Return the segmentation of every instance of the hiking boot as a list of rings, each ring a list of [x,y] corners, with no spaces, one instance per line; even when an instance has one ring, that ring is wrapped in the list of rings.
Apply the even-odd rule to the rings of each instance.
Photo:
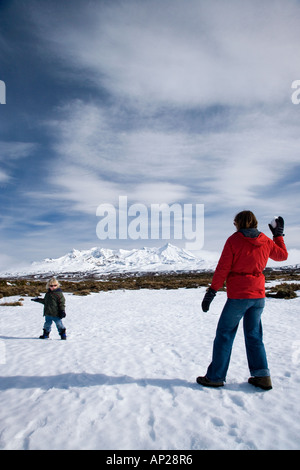
[[[271,390],[272,388],[272,384],[270,375],[265,377],[251,377],[248,379],[248,383],[249,383],[264,390]]]
[[[47,339],[49,338],[49,334],[50,332],[45,330],[44,328],[43,333],[44,334],[40,336],[39,339]]]
[[[201,386],[212,387],[219,387],[224,386],[224,382],[215,382],[210,380],[205,376],[201,377],[200,375],[196,380],[198,384],[203,385]]]

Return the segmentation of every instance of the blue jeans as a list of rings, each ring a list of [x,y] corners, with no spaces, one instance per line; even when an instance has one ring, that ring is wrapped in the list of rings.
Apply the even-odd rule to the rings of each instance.
[[[65,329],[64,325],[63,325],[62,321],[59,317],[49,316],[45,316],[44,330],[50,333],[51,329],[52,322],[54,321],[56,325],[58,332],[61,333],[61,331]]]
[[[261,321],[261,317],[265,303],[264,297],[259,299],[228,299],[224,307],[218,323],[213,349],[213,354],[212,361],[207,370],[207,379],[214,381],[225,381],[229,364],[233,342],[241,319],[243,318],[243,323],[245,343],[249,369],[251,376],[270,376],[263,340],[263,334]]]

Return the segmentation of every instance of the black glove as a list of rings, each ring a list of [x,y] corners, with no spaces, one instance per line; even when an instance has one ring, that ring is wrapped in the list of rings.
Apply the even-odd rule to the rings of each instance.
[[[202,304],[202,309],[205,313],[206,312],[209,310],[210,304],[214,298],[216,294],[216,291],[210,287],[209,287],[203,299]]]
[[[60,310],[58,314],[59,318],[61,319],[66,317],[66,315],[65,311],[61,310]]]
[[[39,299],[37,298],[32,298],[31,301],[35,302],[39,302]]]
[[[284,236],[284,232],[283,234],[284,228],[284,219],[280,216],[274,220],[276,220],[276,225],[275,229],[270,223],[269,226],[269,227],[273,235],[273,237]]]

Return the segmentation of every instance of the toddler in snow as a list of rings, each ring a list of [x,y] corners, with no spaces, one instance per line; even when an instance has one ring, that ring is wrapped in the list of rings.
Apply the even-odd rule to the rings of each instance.
[[[38,338],[45,339],[49,338],[52,322],[55,323],[59,334],[62,340],[66,340],[66,330],[62,322],[62,318],[66,317],[65,310],[65,298],[60,287],[59,283],[55,277],[53,277],[48,281],[46,285],[47,291],[44,298],[35,298],[30,300],[44,304],[44,313],[45,321],[43,329],[43,334]]]

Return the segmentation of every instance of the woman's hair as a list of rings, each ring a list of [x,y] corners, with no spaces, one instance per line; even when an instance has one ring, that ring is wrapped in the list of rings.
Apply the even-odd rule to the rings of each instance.
[[[48,289],[50,288],[48,287],[52,284],[57,284],[58,288],[60,285],[58,281],[55,277],[53,277],[47,282],[46,287]]]
[[[237,230],[251,228],[257,228],[258,223],[256,218],[254,214],[250,211],[245,210],[241,212],[240,212],[235,216],[234,221],[235,226],[236,224]]]

